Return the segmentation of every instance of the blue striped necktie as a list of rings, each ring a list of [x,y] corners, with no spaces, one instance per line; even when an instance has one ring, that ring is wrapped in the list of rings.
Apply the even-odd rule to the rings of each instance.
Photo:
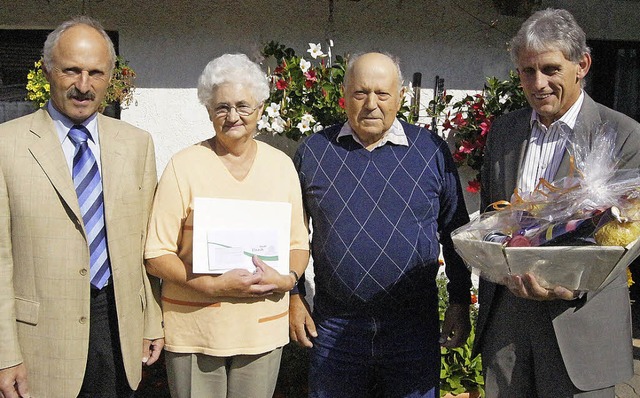
[[[89,133],[85,126],[75,124],[70,130],[68,134],[75,147],[72,176],[80,207],[90,252],[90,270],[91,284],[100,290],[105,285],[111,274],[107,248],[106,231],[104,219],[104,205],[101,179],[96,160],[88,145]]]

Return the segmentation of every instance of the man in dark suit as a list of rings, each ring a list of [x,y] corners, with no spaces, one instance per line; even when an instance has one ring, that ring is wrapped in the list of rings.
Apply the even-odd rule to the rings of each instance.
[[[629,299],[625,275],[623,271],[618,277],[600,290],[580,295],[561,287],[550,290],[542,288],[531,274],[511,276],[507,281],[507,287],[483,281],[480,286],[480,311],[478,323],[478,340],[485,370],[487,397],[614,397],[614,384],[630,378],[633,374]],[[541,177],[551,181],[569,173],[569,157],[561,129],[580,136],[604,121],[612,124],[617,130],[615,156],[620,157],[620,168],[637,168],[640,164],[640,125],[632,119],[594,102],[582,89],[584,78],[589,70],[591,59],[584,33],[570,13],[564,10],[546,9],[531,16],[512,40],[511,50],[530,108],[512,112],[496,120],[489,133],[482,173],[482,208],[497,200],[509,200],[515,188],[525,192],[533,189]]]
[[[51,99],[45,107],[29,115],[0,125],[0,292],[0,396],[6,397],[123,397],[132,396],[140,381],[142,363],[152,364],[164,345],[160,309],[142,262],[143,247],[150,208],[156,182],[156,169],[153,143],[149,134],[125,123],[97,113],[105,96],[115,63],[114,46],[98,22],[86,17],[81,17],[62,24],[48,36],[44,49],[44,71],[50,85]]]

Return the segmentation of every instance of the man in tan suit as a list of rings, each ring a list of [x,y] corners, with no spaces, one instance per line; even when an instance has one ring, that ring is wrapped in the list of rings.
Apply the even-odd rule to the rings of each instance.
[[[141,365],[155,362],[164,344],[160,310],[152,288],[158,280],[149,279],[141,262],[149,210],[156,183],[156,170],[153,144],[149,134],[132,126],[96,113],[108,87],[115,60],[113,45],[99,23],[89,18],[81,17],[64,23],[48,36],[44,49],[44,70],[51,87],[51,99],[45,107],[29,115],[0,125],[0,397],[113,397],[132,396],[141,379]],[[84,172],[91,173],[91,195],[87,198],[79,176]],[[84,140],[76,138],[79,130]]]

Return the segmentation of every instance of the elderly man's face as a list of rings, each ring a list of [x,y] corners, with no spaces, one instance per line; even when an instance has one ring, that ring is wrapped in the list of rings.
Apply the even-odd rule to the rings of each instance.
[[[359,57],[349,69],[350,76],[345,87],[345,106],[349,124],[363,143],[368,146],[380,140],[392,125],[401,106],[402,94],[398,79],[398,72],[394,63],[390,58],[382,54],[370,53]]]
[[[81,123],[93,114],[97,112],[106,94],[110,79],[111,67],[111,61],[107,42],[98,31],[86,25],[77,25],[66,30],[61,36],[52,53],[53,57],[51,70],[45,70],[45,74],[50,85],[51,100],[55,108],[75,123]]]
[[[518,57],[517,66],[523,89],[529,103],[534,110],[538,113],[543,124],[547,126],[562,117],[577,100],[581,91],[581,82],[589,70],[591,59],[589,55],[585,54],[579,63],[575,63],[565,58],[564,54],[558,50],[550,50],[539,52],[524,49]]]

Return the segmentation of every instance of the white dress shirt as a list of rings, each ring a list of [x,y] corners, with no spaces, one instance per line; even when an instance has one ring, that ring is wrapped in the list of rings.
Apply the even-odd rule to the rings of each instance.
[[[550,182],[554,180],[565,150],[566,139],[575,126],[576,120],[584,99],[584,92],[581,92],[580,96],[561,118],[551,124],[548,128],[542,124],[537,113],[533,110],[530,122],[531,126],[531,133],[523,161],[519,168],[518,189],[522,195],[532,192],[538,185],[541,177]]]

